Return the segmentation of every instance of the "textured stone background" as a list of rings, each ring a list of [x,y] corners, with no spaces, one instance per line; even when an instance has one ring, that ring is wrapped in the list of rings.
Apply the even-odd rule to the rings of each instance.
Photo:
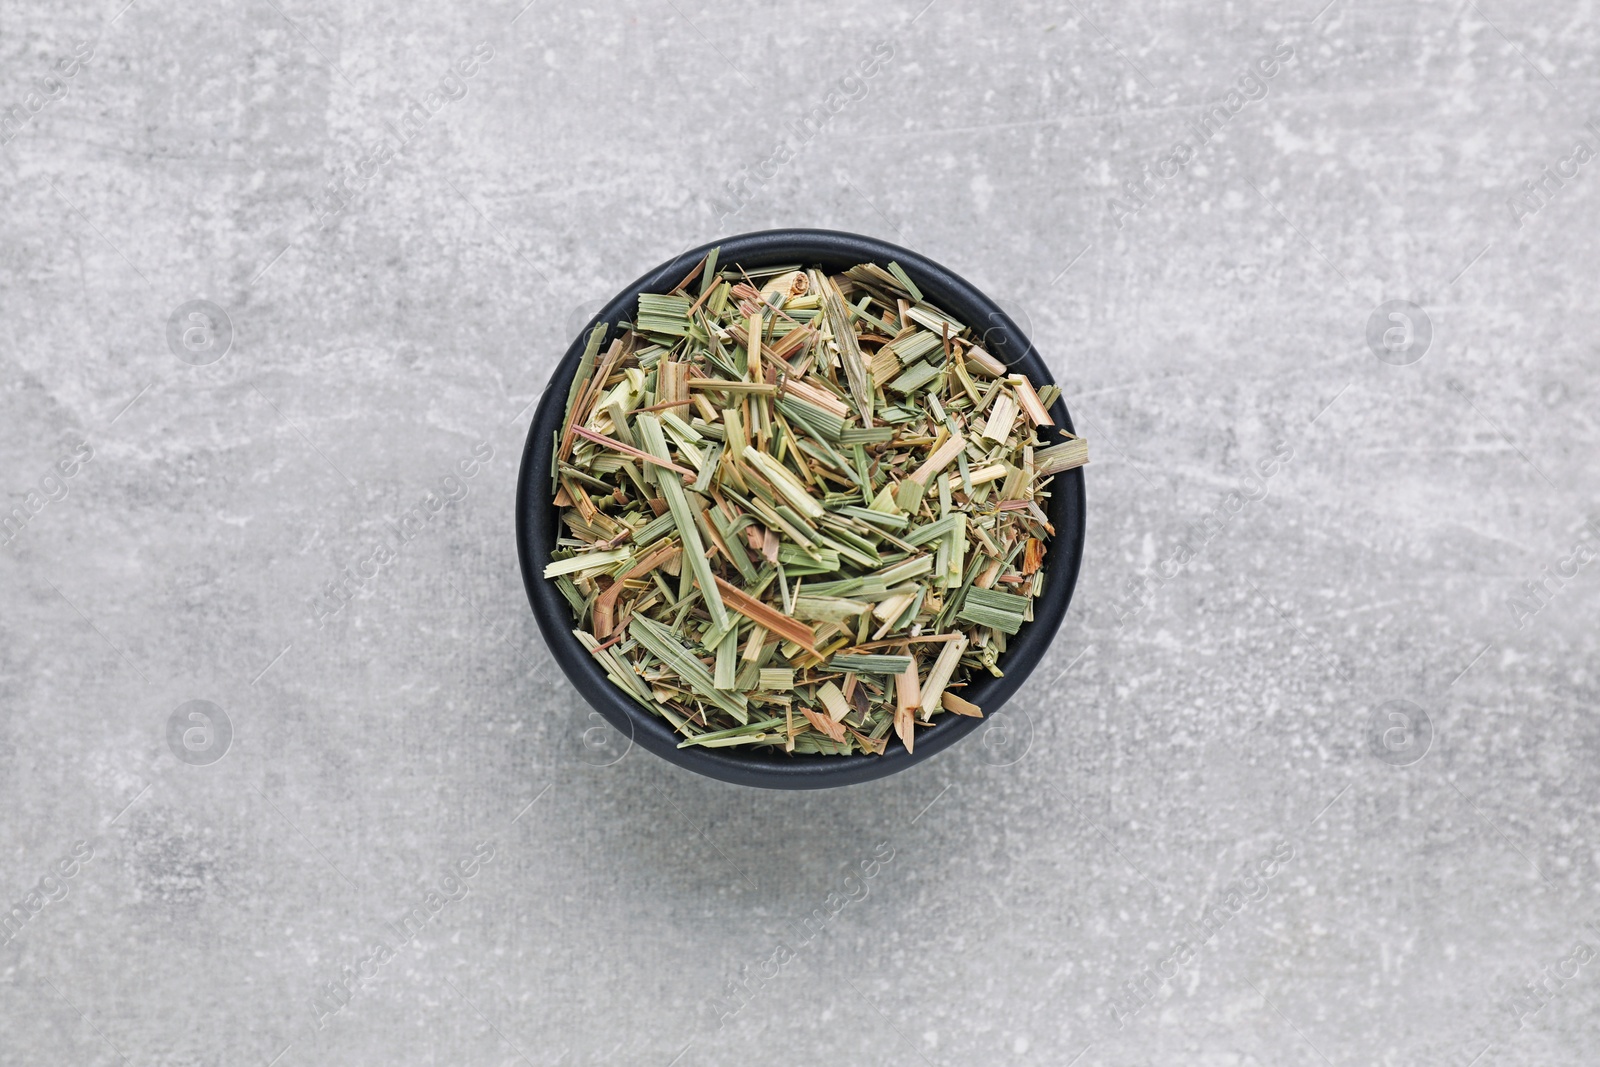
[[[596,10],[539,0],[431,5],[252,0],[214,5],[8,0],[0,7],[0,109],[23,107],[0,155],[0,491],[16,514],[0,555],[0,897],[22,909],[0,948],[0,1064],[618,1064],[1543,1065],[1591,1063],[1600,1035],[1597,611],[1600,569],[1581,549],[1597,506],[1596,233],[1600,138],[1600,18],[1593,3],[1136,2],[710,5],[697,0],[640,0]],[[576,322],[646,267],[719,234],[787,224],[853,229],[916,247],[988,289],[1033,332],[1092,445],[1090,539],[1075,603],[1048,660],[986,734],[893,780],[825,794],[777,795],[696,779],[602,731],[541,646],[520,585],[511,533],[515,466],[530,409]],[[327,188],[481,43],[493,56],[332,216]],[[1181,169],[1126,192],[1274,47],[1294,54]],[[346,566],[356,572],[430,490],[453,497],[347,605],[318,599]],[[1369,319],[1385,300],[1412,301],[1410,348],[1368,344]],[[191,299],[224,308],[227,330],[168,338],[168,316]],[[858,93],[808,139],[787,128],[841,85]],[[388,960],[371,950],[415,906],[429,921]],[[209,742],[180,707],[195,699],[219,707]],[[1525,183],[1566,164],[1568,181],[1518,205]],[[893,51],[869,80],[843,83],[881,40]],[[70,79],[47,80],[80,41],[94,54]],[[1249,471],[1277,450],[1293,451],[1260,492]],[[793,158],[756,170],[786,138]]]

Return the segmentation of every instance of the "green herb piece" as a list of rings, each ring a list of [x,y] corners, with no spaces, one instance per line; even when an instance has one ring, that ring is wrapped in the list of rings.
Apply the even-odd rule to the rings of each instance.
[[[722,692],[716,685],[712,676],[701,662],[687,651],[669,629],[647,618],[635,616],[631,621],[630,630],[641,645],[665,663],[684,681],[703,697],[730,714],[742,724],[747,723],[746,700],[742,694]]]
[[[887,264],[888,270],[900,284],[903,289],[908,293],[912,300],[920,303],[923,298],[920,290],[905,271],[897,262],[892,261]]]
[[[685,296],[641,294],[639,298],[639,309],[635,326],[642,332],[650,334],[664,334],[680,337],[686,336],[690,331],[689,312],[692,302]]]
[[[1086,464],[1088,460],[1088,451],[1087,442],[1080,438],[1073,438],[1064,442],[1037,450],[1034,457],[1036,477],[1047,477]]]
[[[1023,621],[1023,617],[976,605],[966,605],[957,615],[958,619],[1012,635],[1019,631]]]
[[[656,476],[678,528],[688,561],[694,569],[714,627],[718,633],[726,629],[728,622],[715,582],[715,576],[710,566],[679,476],[673,471],[664,471]],[[639,415],[637,423],[647,447],[656,458],[667,459],[669,455],[660,424],[652,415]]]
[[[861,655],[835,655],[830,661],[830,669],[865,673],[895,675],[901,674],[909,668],[913,661],[912,657],[904,656],[859,654]]]
[[[614,550],[582,553],[562,560],[553,561],[544,568],[543,575],[547,580],[562,575],[567,575],[590,569],[605,567],[628,558],[633,554],[630,548],[619,548]]]
[[[794,688],[796,673],[793,668],[767,668],[759,670],[759,680],[758,687],[762,690],[787,692]]]

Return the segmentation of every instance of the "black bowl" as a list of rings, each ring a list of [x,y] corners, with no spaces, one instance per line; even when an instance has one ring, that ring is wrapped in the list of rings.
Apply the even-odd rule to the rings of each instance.
[[[537,623],[554,656],[576,689],[616,728],[653,753],[698,773],[736,784],[783,789],[813,789],[859,783],[887,776],[939,753],[983,725],[1020,686],[1043,657],[1067,610],[1080,567],[1085,527],[1084,483],[1081,468],[1055,476],[1047,512],[1056,531],[1046,551],[1045,583],[1034,607],[1034,618],[1010,642],[1001,662],[1004,678],[981,677],[961,692],[984,709],[984,719],[945,714],[917,732],[914,755],[895,743],[882,755],[791,755],[677,746],[681,739],[666,720],[648,712],[619,690],[574,636],[571,608],[553,584],[542,577],[558,534],[558,510],[552,506],[551,464],[555,438],[564,418],[565,400],[589,332],[599,321],[610,324],[607,343],[619,332],[617,322],[633,318],[639,293],[667,293],[714,247],[720,247],[719,266],[820,265],[836,272],[864,262],[899,262],[930,302],[981,332],[984,348],[1041,387],[1053,381],[1046,367],[1018,327],[995,303],[953,272],[916,253],[870,237],[827,230],[785,229],[745,234],[706,244],[652,270],[614,297],[575,339],[554,372],[535,412],[521,462],[516,510],[519,557],[523,578]],[[1059,399],[1050,412],[1062,429],[1073,429],[1064,403]]]

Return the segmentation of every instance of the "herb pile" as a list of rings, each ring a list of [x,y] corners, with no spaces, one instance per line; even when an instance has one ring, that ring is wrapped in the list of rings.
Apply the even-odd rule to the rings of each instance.
[[[1087,462],[1087,442],[1057,429],[1048,412],[1060,390],[1035,387],[978,346],[969,328],[930,304],[898,264],[863,264],[835,276],[814,268],[719,269],[714,250],[670,294],[641,294],[635,320],[601,353],[606,324],[592,331],[568,396],[552,474],[564,529],[546,571],[573,608],[577,636],[619,688],[675,726],[684,746],[755,746],[808,754],[883,753],[891,730],[910,751],[916,728],[944,712],[982,716],[959,692],[979,671],[998,676],[1007,640],[1031,619],[1052,527],[1042,505],[1051,476]]]

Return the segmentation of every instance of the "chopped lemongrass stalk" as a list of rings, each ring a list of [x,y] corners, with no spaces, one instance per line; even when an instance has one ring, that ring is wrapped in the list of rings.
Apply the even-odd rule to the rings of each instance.
[[[833,721],[837,722],[843,720],[851,710],[839,687],[834,683],[830,681],[819,687],[817,695],[819,701],[824,705]]]
[[[548,579],[592,569],[605,567],[628,558],[633,554],[630,548],[619,548],[607,551],[580,553],[566,559],[551,562],[544,568],[543,576]]]
[[[1007,381],[1012,384],[1022,408],[1035,427],[1055,424],[1030,381],[1024,375],[1018,374],[1007,375]]]
[[[999,443],[1004,443],[1010,434],[1019,410],[1018,402],[1008,395],[1000,395],[994,402],[980,437]]]
[[[944,692],[941,697],[941,704],[944,709],[962,715],[973,717],[982,717],[983,713],[980,707],[950,692]]]
[[[789,691],[794,688],[795,672],[793,668],[764,668],[759,671],[759,689],[773,691]]]
[[[814,519],[822,517],[827,512],[809,492],[803,483],[777,460],[747,445],[742,451],[743,458],[757,468],[773,485],[801,514]]]
[[[941,650],[922,687],[922,696],[920,706],[921,716],[925,721],[940,705],[941,697],[969,643],[965,634],[956,634],[956,640],[946,643]]]
[[[884,674],[893,675],[902,673],[910,666],[913,660],[911,656],[877,655],[834,655],[829,664],[830,669],[863,673]]]

